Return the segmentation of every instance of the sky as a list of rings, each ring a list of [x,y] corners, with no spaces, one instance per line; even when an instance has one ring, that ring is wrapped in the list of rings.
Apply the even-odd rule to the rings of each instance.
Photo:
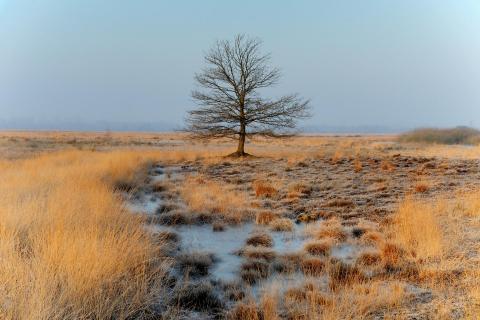
[[[192,77],[204,66],[203,55],[217,39],[233,39],[235,34],[242,33],[263,39],[263,51],[272,53],[272,64],[281,68],[282,78],[279,84],[265,93],[273,97],[296,92],[311,100],[314,116],[302,126],[320,129],[374,127],[397,130],[422,126],[438,127],[464,125],[480,127],[480,0],[319,1],[286,1],[151,0],[0,0],[0,127],[67,129],[102,127],[116,130],[115,124],[152,124],[153,129],[181,127],[187,110],[195,107],[189,93],[196,87]]]

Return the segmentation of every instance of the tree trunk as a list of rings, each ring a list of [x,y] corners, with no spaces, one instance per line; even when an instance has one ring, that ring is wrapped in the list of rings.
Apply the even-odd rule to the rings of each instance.
[[[241,115],[240,121],[240,125],[239,140],[237,150],[234,154],[239,157],[247,156],[248,154],[245,153],[244,148],[246,136],[246,127],[244,109],[244,97],[242,97],[240,101],[240,117]]]
[[[244,148],[246,135],[245,132],[241,132],[239,138],[238,147],[236,152],[238,156],[244,156],[245,154]]]

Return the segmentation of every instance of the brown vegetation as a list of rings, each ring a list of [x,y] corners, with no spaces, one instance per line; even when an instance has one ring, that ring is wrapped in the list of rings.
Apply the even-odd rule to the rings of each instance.
[[[304,137],[269,143],[259,140],[251,144],[252,152],[267,159],[229,160],[216,156],[225,154],[229,144],[183,144],[181,135],[113,134],[107,139],[100,134],[58,133],[8,133],[0,142],[5,160],[0,160],[0,234],[2,301],[0,317],[7,319],[140,318],[144,317],[185,318],[197,313],[234,319],[353,319],[376,318],[474,319],[480,310],[477,228],[480,214],[478,161],[480,149],[433,145],[418,147],[396,143],[389,137]],[[242,250],[240,279],[233,284],[211,281],[209,269],[216,263],[210,254],[189,256],[179,249],[184,243],[175,231],[149,232],[143,215],[134,215],[127,211],[122,201],[127,191],[133,197],[146,189],[166,199],[165,209],[150,215],[147,222],[168,224],[176,231],[178,224],[213,224],[205,230],[222,230],[224,223],[241,223],[255,218],[257,229]],[[300,224],[315,221],[305,226],[305,251],[287,253],[273,251],[273,238],[285,235],[271,233],[278,223],[284,231],[295,220]],[[260,291],[257,301],[249,298],[249,285],[285,285],[281,279],[276,283],[275,277],[296,277],[300,271],[306,282],[280,290]],[[144,172],[158,170],[151,164],[161,160],[166,181],[148,184]],[[360,251],[350,256],[332,259],[345,243]],[[173,267],[190,279],[165,277],[166,267]],[[169,174],[167,165],[186,167],[181,175]],[[108,139],[118,146],[127,146],[133,151],[112,151]],[[429,187],[424,191],[415,190],[415,182],[426,182]],[[257,194],[257,181],[272,188]],[[43,155],[41,150],[70,149]],[[71,150],[80,148],[104,148],[100,151]],[[168,151],[162,151],[161,143],[169,144]],[[328,257],[327,243],[334,245]],[[158,151],[146,151],[147,147],[158,147]],[[363,168],[353,173],[359,161]],[[229,226],[223,236],[236,226]]]

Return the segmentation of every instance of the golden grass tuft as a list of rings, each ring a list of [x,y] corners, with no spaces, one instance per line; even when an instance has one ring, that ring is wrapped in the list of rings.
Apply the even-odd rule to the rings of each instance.
[[[335,150],[335,151],[330,160],[330,161],[332,164],[336,164],[340,162],[343,158],[344,156],[343,152],[339,150]]]
[[[246,246],[243,251],[243,255],[249,259],[255,259],[260,260],[271,261],[276,257],[276,253],[272,249],[265,247]]]
[[[262,180],[258,180],[254,181],[253,186],[255,193],[257,197],[261,197],[270,198],[275,196],[278,192],[277,188],[276,188],[270,183],[266,181]]]
[[[249,300],[245,302],[240,302],[236,304],[234,308],[227,313],[226,318],[228,320],[260,320],[261,318],[256,304],[253,300]]]
[[[321,224],[315,235],[317,239],[323,239],[327,238],[331,239],[335,241],[342,242],[346,240],[348,236],[347,232],[346,232],[338,219],[332,218]]]
[[[181,195],[187,204],[191,212],[209,214],[216,218],[223,218],[224,220],[236,223],[253,218],[253,212],[249,205],[247,194],[243,191],[235,190],[235,186],[225,183],[220,183],[213,181],[208,181],[204,176],[188,177],[183,183],[181,187]]]
[[[383,171],[391,172],[395,171],[396,167],[391,161],[385,159],[381,162],[380,166]]]
[[[425,193],[430,190],[430,184],[424,181],[419,181],[414,185],[414,189],[416,193]]]
[[[301,262],[301,268],[304,274],[312,276],[321,276],[325,268],[325,263],[321,258],[315,257],[305,257]]]
[[[371,244],[376,245],[383,243],[385,239],[383,234],[377,231],[373,230],[367,230],[361,237],[361,241],[367,244]]]
[[[395,269],[404,261],[406,253],[404,249],[398,245],[390,242],[386,242],[382,244],[380,251],[382,262],[386,269]]]
[[[256,218],[255,220],[256,224],[266,225],[270,224],[273,220],[278,218],[278,214],[275,213],[271,211],[261,211],[256,214]]]
[[[292,220],[288,218],[279,218],[274,220],[270,223],[270,227],[272,231],[282,232],[286,232],[293,231],[294,227]]]
[[[361,265],[368,266],[372,266],[378,264],[382,259],[381,252],[380,252],[376,250],[367,250],[363,252],[362,252],[357,259],[357,263]]]
[[[312,255],[319,256],[325,256],[329,255],[332,244],[333,244],[331,240],[315,240],[313,241],[307,242],[304,247],[305,251]]]
[[[457,210],[461,211],[463,215],[474,218],[476,217],[480,217],[480,191],[472,191],[466,192],[457,195],[457,201],[455,205]]]
[[[273,240],[271,236],[267,233],[258,232],[253,234],[246,240],[246,244],[252,246],[268,247],[272,247],[273,245]]]
[[[354,161],[353,166],[354,164],[354,171],[357,173],[361,172],[363,168],[361,161],[357,158]]]
[[[279,304],[279,299],[277,290],[273,287],[274,288],[270,288],[262,294],[260,301],[259,309],[261,310],[261,315],[263,320],[280,320],[278,304]]]
[[[388,282],[386,281],[375,281],[371,282],[355,282],[334,293],[330,298],[331,303],[326,305],[322,309],[322,314],[316,317],[318,319],[366,319],[371,318],[375,313],[382,314],[387,310],[392,309],[401,305],[408,295],[405,284],[395,281]]]
[[[419,259],[426,259],[442,256],[444,247],[442,233],[437,216],[437,212],[438,208],[435,204],[422,202],[411,198],[406,198],[400,205],[394,217],[393,226],[393,231],[397,242],[409,252]]]

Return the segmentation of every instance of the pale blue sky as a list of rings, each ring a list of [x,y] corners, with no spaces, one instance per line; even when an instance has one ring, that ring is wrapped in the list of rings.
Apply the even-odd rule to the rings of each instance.
[[[472,125],[480,127],[480,0],[317,1],[237,1],[81,0],[0,0],[0,121],[20,119],[40,122],[165,122],[181,126],[185,112],[193,106],[189,94],[194,87],[193,74],[203,67],[202,55],[216,39],[232,38],[237,32],[263,38],[265,51],[272,53],[273,63],[282,69],[283,78],[278,86],[266,92],[274,96],[294,92],[311,98],[315,116],[306,125],[350,126],[377,125],[393,127]]]

